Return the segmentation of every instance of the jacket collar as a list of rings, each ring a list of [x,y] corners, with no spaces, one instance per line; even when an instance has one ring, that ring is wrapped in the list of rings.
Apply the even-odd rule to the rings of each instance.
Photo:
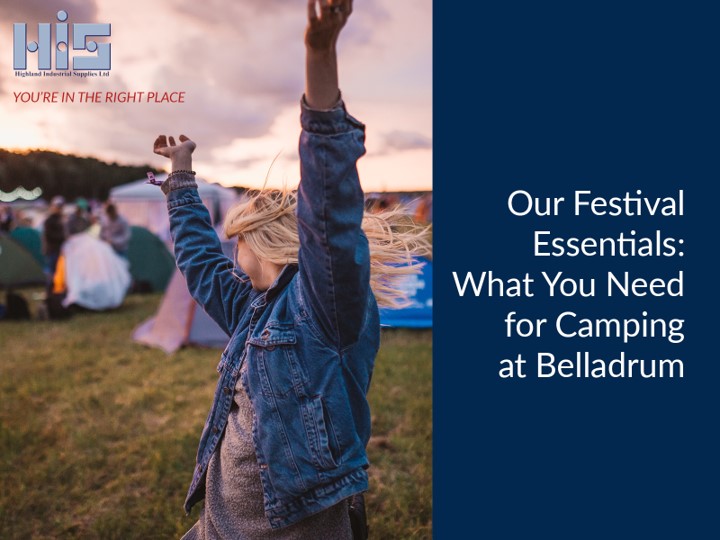
[[[259,295],[252,303],[252,307],[259,307],[274,299],[286,286],[292,279],[298,271],[298,264],[287,264],[281,271],[279,275],[267,290]]]

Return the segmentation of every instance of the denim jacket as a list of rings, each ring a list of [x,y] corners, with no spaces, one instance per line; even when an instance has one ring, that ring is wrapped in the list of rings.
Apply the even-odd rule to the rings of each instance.
[[[273,529],[287,526],[368,488],[366,445],[370,435],[370,414],[366,396],[379,343],[379,315],[369,284],[369,247],[361,228],[364,202],[355,162],[364,154],[364,125],[348,115],[342,102],[330,111],[315,111],[303,106],[301,116],[302,132],[300,140],[301,173],[297,209],[300,245],[298,265],[286,265],[275,282],[264,293],[253,289],[248,279],[237,279],[235,264],[224,255],[207,211],[198,196],[193,176],[181,173],[173,176],[162,188],[168,195],[168,207],[177,263],[185,277],[192,296],[231,338],[218,366],[219,377],[213,403],[202,432],[193,479],[185,503],[186,512],[204,497],[206,469],[222,438],[232,404],[234,389],[239,376],[254,409],[253,439],[262,482],[265,512]]]

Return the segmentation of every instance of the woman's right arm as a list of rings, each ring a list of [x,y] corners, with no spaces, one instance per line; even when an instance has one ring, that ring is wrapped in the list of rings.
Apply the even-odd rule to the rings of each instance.
[[[250,283],[235,278],[234,263],[223,253],[219,239],[212,226],[209,213],[199,196],[194,175],[191,171],[192,163],[191,156],[196,144],[181,134],[180,144],[176,144],[173,138],[158,137],[154,145],[154,152],[171,159],[172,173],[161,188],[167,197],[171,233],[177,265],[185,277],[191,295],[229,336],[233,333],[252,289]]]

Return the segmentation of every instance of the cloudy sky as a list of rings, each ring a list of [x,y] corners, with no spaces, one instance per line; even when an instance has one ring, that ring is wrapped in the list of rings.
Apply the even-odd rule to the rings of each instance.
[[[164,168],[165,161],[150,152],[155,135],[185,133],[198,143],[194,168],[202,177],[228,185],[260,186],[268,176],[270,185],[297,182],[298,103],[304,86],[304,51],[302,42],[306,10],[305,0],[158,0],[22,0],[1,2],[0,11],[0,148],[46,148],[130,164],[149,163]],[[368,155],[360,161],[362,182],[367,191],[432,189],[432,0],[356,0],[353,14],[339,41],[340,83],[350,113],[366,123]],[[28,23],[28,41],[37,39],[37,22],[55,23],[59,9],[69,12],[68,23],[95,22],[112,24],[112,36],[96,40],[111,43],[112,67],[109,77],[17,78],[12,68],[12,22]],[[79,103],[79,92],[124,92],[185,92],[185,103]],[[76,103],[17,103],[18,92],[73,92]],[[36,72],[37,54],[28,53],[28,69]]]

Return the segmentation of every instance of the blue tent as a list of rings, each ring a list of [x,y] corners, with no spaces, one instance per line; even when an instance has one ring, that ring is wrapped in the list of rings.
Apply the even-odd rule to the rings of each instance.
[[[424,258],[419,258],[424,264],[421,274],[409,276],[403,279],[401,286],[408,294],[412,304],[407,307],[399,309],[380,308],[380,321],[382,326],[401,328],[432,328],[432,262]]]

